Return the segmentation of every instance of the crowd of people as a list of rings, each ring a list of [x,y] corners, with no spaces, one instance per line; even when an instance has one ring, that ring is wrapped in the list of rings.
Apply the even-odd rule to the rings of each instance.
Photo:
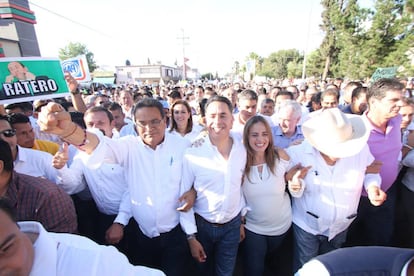
[[[414,270],[411,260],[414,256],[414,150],[414,102],[411,94],[414,82],[402,79],[380,79],[370,84],[338,78],[328,82],[309,82],[298,85],[273,82],[264,83],[244,82],[214,84],[149,86],[127,85],[81,94],[76,79],[65,73],[71,97],[15,103],[0,107],[0,176],[0,271],[31,271],[33,275],[44,275],[52,266],[63,274],[81,272],[87,262],[93,262],[96,267],[87,267],[88,275],[152,275],[308,275],[327,275],[346,271],[348,258],[374,251],[384,258],[397,252],[405,256],[395,261],[391,258],[381,263],[373,261],[359,269],[367,272],[378,269],[403,272]],[[12,262],[2,256],[3,252],[15,260],[14,251],[8,252],[8,243],[30,253],[18,262]],[[53,244],[63,244],[54,251],[50,249]],[[51,257],[50,263],[38,260]],[[81,264],[77,269],[71,267],[77,262]]]

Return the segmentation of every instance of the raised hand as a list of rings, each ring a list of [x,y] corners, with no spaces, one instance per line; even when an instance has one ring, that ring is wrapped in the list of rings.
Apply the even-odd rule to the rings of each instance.
[[[52,164],[54,168],[59,169],[63,168],[66,164],[69,158],[69,153],[68,149],[69,147],[67,143],[65,141],[62,145],[62,148],[54,155],[52,160]]]
[[[37,122],[41,130],[50,133],[58,135],[63,138],[70,135],[75,129],[76,125],[72,121],[69,112],[65,111],[62,106],[53,102],[49,102],[46,106],[42,107],[41,111],[38,115],[38,120]]]

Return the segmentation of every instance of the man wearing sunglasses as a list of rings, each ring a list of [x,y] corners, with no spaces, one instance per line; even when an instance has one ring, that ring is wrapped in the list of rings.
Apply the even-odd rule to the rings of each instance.
[[[49,153],[31,149],[18,146],[16,132],[13,128],[10,123],[10,117],[6,116],[0,115],[0,139],[8,143],[11,149],[14,163],[14,168],[17,172],[29,175],[36,177],[42,177],[46,178],[55,183],[56,183],[57,179],[57,169],[52,166],[52,162],[53,156]],[[66,166],[61,169],[64,170],[68,168]]]

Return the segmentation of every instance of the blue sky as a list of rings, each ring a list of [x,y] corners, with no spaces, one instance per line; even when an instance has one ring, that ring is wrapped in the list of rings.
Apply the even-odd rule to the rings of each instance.
[[[182,42],[176,38],[181,36],[184,29],[184,36],[190,38],[186,41],[185,54],[191,67],[197,67],[202,72],[215,72],[224,73],[229,71],[236,60],[242,62],[251,51],[265,57],[278,50],[295,48],[303,52],[309,52],[320,45],[323,35],[319,28],[322,8],[319,0],[257,0],[253,1],[239,0],[177,0],[173,1],[163,0],[142,1],[112,0],[73,0],[65,2],[49,0],[34,0],[29,2],[37,20],[35,27],[42,56],[49,57],[57,57],[59,49],[71,42],[80,42],[87,45],[88,49],[94,53],[97,64],[101,66],[124,65],[127,58],[134,64],[145,64],[148,58],[153,62],[161,60],[163,64],[172,65],[177,58],[180,64],[183,55]],[[86,26],[81,26],[41,8],[44,8]]]

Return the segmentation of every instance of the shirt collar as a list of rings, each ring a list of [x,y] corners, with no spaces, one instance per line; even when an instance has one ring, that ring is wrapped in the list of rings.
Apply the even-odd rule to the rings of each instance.
[[[38,239],[33,243],[34,253],[34,260],[30,276],[50,275],[53,276],[57,274],[56,267],[57,269],[57,250],[59,243],[54,240],[50,235],[43,227],[40,223],[36,222],[31,222],[28,221],[24,222],[18,222],[21,231],[27,233],[29,232],[38,234]]]
[[[274,131],[275,135],[280,136],[284,136],[284,135],[280,126],[278,125],[274,127]],[[296,128],[294,134],[291,136],[293,137],[297,135],[303,134],[301,128],[301,126],[300,125],[296,125]]]
[[[14,164],[17,164],[19,162],[25,162],[28,158],[27,152],[25,148],[21,147],[18,144],[17,147],[17,152],[16,161],[15,159]]]
[[[402,121],[402,117],[399,113],[398,115],[388,120],[385,133],[387,134],[395,127],[400,127],[401,119]],[[370,128],[371,132],[373,130],[383,134],[383,131],[371,123],[371,122],[367,116],[368,111],[367,111],[362,115],[363,117],[363,118],[366,122]]]
[[[139,144],[140,143],[144,148],[153,150],[155,151],[161,148],[166,144],[167,138],[170,135],[174,135],[166,132],[164,134],[164,138],[161,143],[157,145],[155,149],[152,149],[149,145],[145,144],[141,137],[138,134],[137,138],[138,137]]]

